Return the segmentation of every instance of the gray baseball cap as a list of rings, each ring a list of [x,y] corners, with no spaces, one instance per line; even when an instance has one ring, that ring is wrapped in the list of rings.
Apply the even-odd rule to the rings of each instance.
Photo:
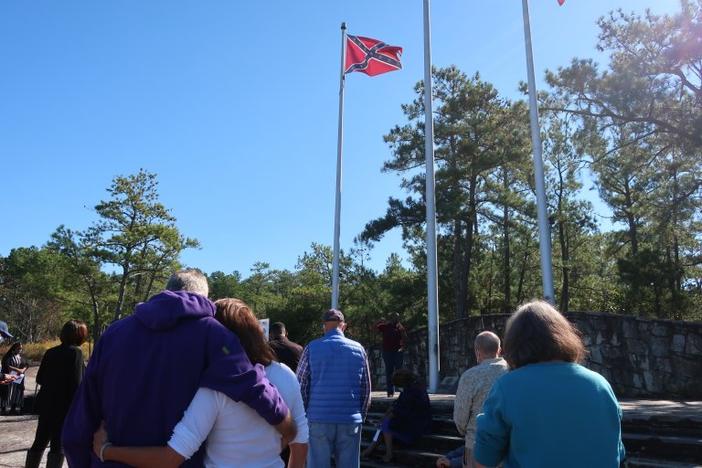
[[[0,321],[0,334],[2,337],[9,338],[13,338],[13,335],[10,334],[7,324],[3,321]]]

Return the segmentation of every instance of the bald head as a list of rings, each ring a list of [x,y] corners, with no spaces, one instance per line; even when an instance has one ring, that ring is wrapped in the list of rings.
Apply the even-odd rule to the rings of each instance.
[[[498,356],[500,352],[500,339],[495,333],[488,331],[484,331],[477,335],[474,344],[475,352],[479,362],[485,359],[492,359]]]

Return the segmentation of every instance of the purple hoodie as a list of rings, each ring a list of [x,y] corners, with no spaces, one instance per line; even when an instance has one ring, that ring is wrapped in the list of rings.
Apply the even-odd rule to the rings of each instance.
[[[215,305],[205,297],[193,293],[164,291],[136,307],[134,314],[111,325],[97,343],[64,424],[62,440],[69,466],[79,468],[94,466],[120,466],[113,463],[102,464],[92,452],[93,433],[104,419],[110,441],[121,446],[156,446],[165,445],[199,387],[205,387],[220,391],[236,401],[242,401],[254,409],[270,424],[280,423],[289,411],[275,387],[267,380],[262,365],[251,365],[237,337],[214,318]],[[202,466],[202,450],[182,466]]]

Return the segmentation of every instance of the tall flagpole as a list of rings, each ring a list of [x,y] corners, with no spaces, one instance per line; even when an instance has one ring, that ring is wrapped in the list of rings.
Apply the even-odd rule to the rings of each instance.
[[[346,55],[346,23],[342,21],[341,28],[341,59],[340,76],[339,99],[338,130],[336,179],[335,209],[333,251],[332,290],[331,308],[338,309],[339,299],[339,267],[340,245],[340,222],[341,200],[342,166],[343,127],[344,94],[345,76],[344,71]]]
[[[438,318],[438,297],[436,234],[435,190],[434,157],[433,117],[432,104],[432,78],[430,12],[430,0],[424,0],[423,14],[424,18],[424,90],[425,136],[426,182],[426,228],[427,262],[428,330],[429,391],[434,393],[438,390],[439,378],[439,356],[438,337],[439,333]]]
[[[548,219],[542,155],[542,147],[538,117],[537,96],[535,81],[528,4],[528,0],[522,0],[525,42],[527,65],[530,120],[534,164],[537,204],[537,212],[539,231],[540,258],[544,299],[553,304],[555,299],[552,274],[550,225]]]

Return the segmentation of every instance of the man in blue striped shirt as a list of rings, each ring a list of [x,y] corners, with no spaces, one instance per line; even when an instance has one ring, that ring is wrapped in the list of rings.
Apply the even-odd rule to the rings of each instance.
[[[311,342],[304,350],[299,362],[297,374],[309,422],[310,439],[307,465],[316,468],[330,467],[333,453],[337,467],[351,468],[360,466],[360,453],[361,429],[369,408],[371,387],[369,366],[366,353],[361,344],[345,337],[343,333],[346,325],[342,312],[332,308],[322,315],[324,336]]]

